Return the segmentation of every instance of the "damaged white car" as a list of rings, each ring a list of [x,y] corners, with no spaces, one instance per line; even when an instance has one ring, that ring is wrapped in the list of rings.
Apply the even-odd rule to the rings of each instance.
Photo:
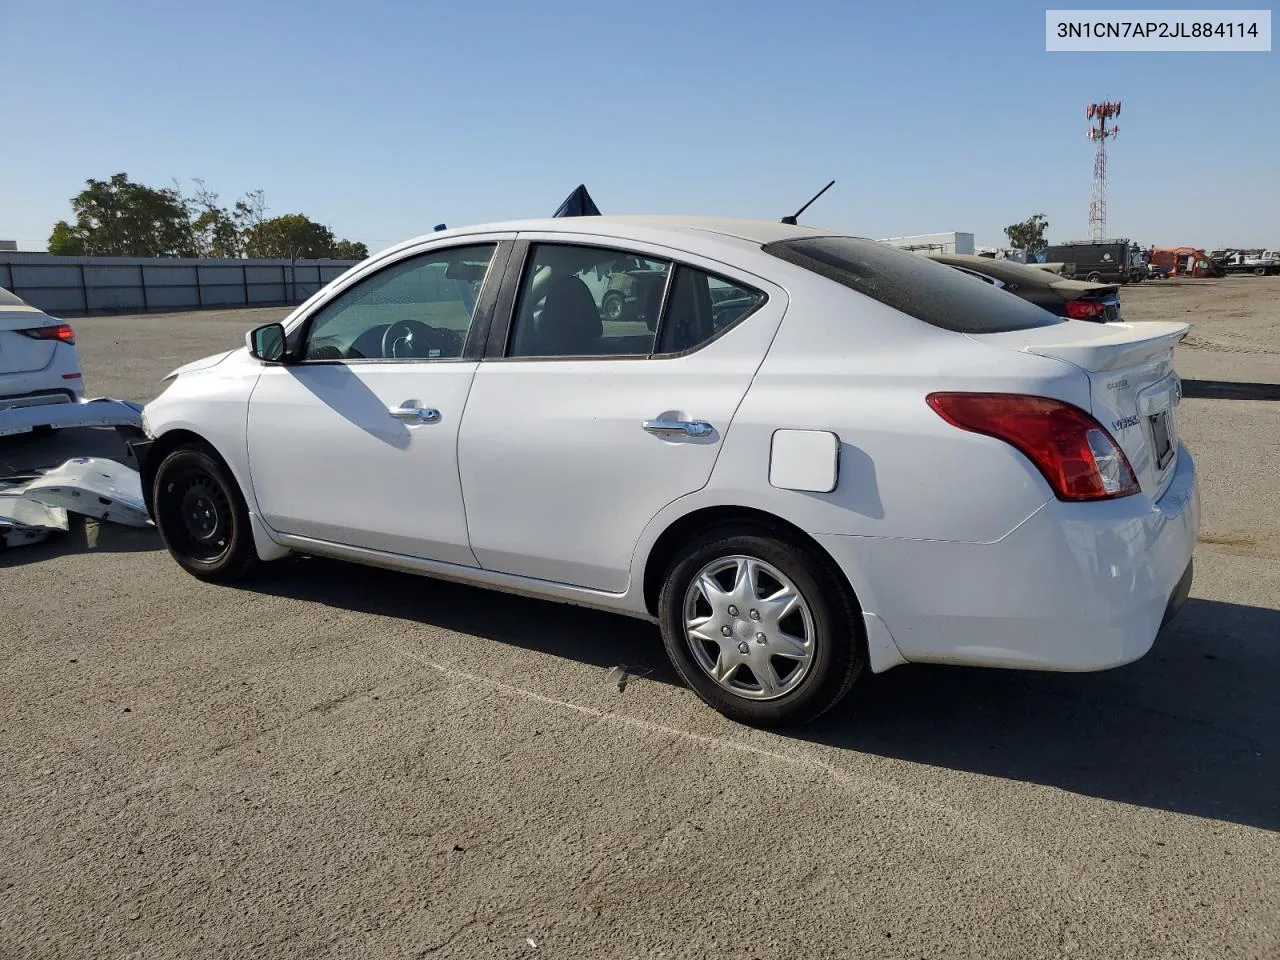
[[[7,289],[0,288],[0,437],[31,433],[46,433],[60,429],[103,426],[138,427],[142,404],[105,398],[85,401],[83,379],[74,330],[71,325],[28,304]]]
[[[229,581],[292,551],[390,567],[657,620],[675,669],[701,698],[730,717],[757,725],[807,721],[841,701],[859,674],[913,661],[1074,671],[1110,668],[1142,657],[1188,593],[1201,513],[1194,460],[1179,439],[1174,346],[1189,330],[1182,322],[1097,324],[1061,318],[931,260],[866,240],[783,223],[585,216],[443,231],[396,246],[351,269],[278,323],[252,330],[243,348],[183,367],[143,416],[149,439],[136,444],[148,508],[175,560],[198,578]],[[626,289],[630,311],[607,311],[604,296]]]

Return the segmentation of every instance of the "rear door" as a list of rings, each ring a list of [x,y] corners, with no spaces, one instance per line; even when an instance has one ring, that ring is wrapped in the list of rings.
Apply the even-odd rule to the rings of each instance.
[[[627,589],[632,551],[643,529],[664,506],[708,483],[725,434],[782,318],[787,298],[780,288],[730,267],[663,248],[578,237],[568,244],[562,234],[524,234],[516,249],[488,352],[473,381],[459,437],[459,461],[471,547],[482,568],[617,593]],[[647,275],[662,274],[639,302],[615,321],[602,301],[615,263],[633,271],[638,257]]]

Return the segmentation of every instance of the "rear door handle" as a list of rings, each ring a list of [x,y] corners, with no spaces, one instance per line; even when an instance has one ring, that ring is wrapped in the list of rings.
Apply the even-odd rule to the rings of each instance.
[[[394,418],[409,423],[437,423],[441,418],[439,410],[407,404],[397,408],[390,408],[387,413]]]
[[[686,437],[695,438],[711,436],[714,432],[714,428],[711,424],[703,421],[665,420],[648,420],[643,423],[643,429],[655,435],[671,437]]]

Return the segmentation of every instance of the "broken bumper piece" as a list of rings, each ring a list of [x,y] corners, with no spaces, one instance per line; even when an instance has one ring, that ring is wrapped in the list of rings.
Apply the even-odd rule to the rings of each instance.
[[[25,485],[23,496],[38,503],[100,519],[137,527],[149,526],[151,522],[142,496],[141,481],[138,471],[112,460],[89,457],[71,459]]]
[[[0,410],[0,437],[28,433],[37,428],[44,427],[63,429],[86,427],[133,427],[141,430],[142,404],[133,401],[97,398],[73,403],[49,404]]]
[[[0,480],[0,546],[12,547],[41,542],[57,531],[68,531],[68,512],[135,527],[147,527],[152,525],[143,502],[140,476],[136,470],[112,460],[84,457],[70,460],[58,467]]]

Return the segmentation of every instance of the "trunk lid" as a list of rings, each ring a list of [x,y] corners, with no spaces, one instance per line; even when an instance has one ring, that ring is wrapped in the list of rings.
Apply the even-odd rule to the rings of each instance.
[[[1118,285],[1101,284],[1075,280],[1065,279],[1050,284],[1051,288],[1066,300],[1084,300],[1098,302],[1104,306],[1106,312],[1099,318],[1102,322],[1113,323],[1122,320]]]
[[[56,325],[60,322],[40,311],[19,301],[19,306],[0,301],[0,374],[21,373],[44,369],[52,360],[58,341],[33,339],[16,331]]]
[[[1145,494],[1158,498],[1172,478],[1178,452],[1178,408],[1181,398],[1181,382],[1173,369],[1174,347],[1190,330],[1188,323],[1150,322],[1099,324],[1082,321],[1068,321],[1061,324],[1018,331],[970,336],[974,341],[990,346],[1059,360],[1079,368],[1090,380],[1091,414],[1103,424],[1124,451]]]

